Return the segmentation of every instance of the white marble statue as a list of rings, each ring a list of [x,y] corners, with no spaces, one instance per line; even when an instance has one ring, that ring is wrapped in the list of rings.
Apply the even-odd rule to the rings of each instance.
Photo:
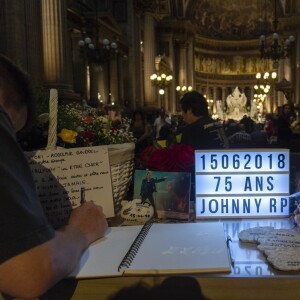
[[[224,117],[223,113],[222,102],[221,100],[217,100],[216,103],[216,112],[218,116],[218,118],[223,119]]]
[[[251,106],[250,117],[254,119],[258,118],[257,117],[257,113],[258,113],[256,102],[252,101]]]
[[[247,98],[245,94],[240,92],[239,88],[237,87],[236,87],[233,92],[233,93],[227,96],[226,101],[228,109],[227,110],[227,118],[235,119],[236,120],[240,120],[247,112],[246,108]]]

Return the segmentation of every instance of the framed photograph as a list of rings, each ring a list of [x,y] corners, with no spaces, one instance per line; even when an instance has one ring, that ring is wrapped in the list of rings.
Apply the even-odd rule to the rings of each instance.
[[[141,204],[147,203],[152,206],[154,211],[153,214],[154,218],[163,219],[189,220],[190,204],[191,174],[184,172],[162,172],[147,170],[136,170],[134,176],[134,199],[140,199]]]

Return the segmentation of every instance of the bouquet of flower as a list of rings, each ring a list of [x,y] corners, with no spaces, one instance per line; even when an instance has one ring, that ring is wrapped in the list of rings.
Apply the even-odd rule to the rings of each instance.
[[[155,145],[147,147],[141,154],[136,163],[138,169],[144,169],[148,168],[154,171],[180,172],[192,172],[194,169],[195,160],[194,155],[194,149],[190,145],[178,144],[173,145],[170,147],[160,147],[159,144],[155,144]]]
[[[130,125],[130,119],[126,118],[118,119],[113,119],[109,116],[99,115],[98,111],[94,108],[80,109],[69,105],[65,105],[58,110],[58,118],[57,122],[58,136],[59,138],[57,143],[58,145],[66,148],[75,147],[80,147],[104,145],[126,143],[134,142],[135,139],[129,129]]]

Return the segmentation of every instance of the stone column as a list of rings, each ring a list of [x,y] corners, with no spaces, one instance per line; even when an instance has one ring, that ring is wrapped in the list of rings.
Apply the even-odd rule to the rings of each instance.
[[[75,92],[80,94],[84,99],[89,100],[89,90],[87,87],[88,80],[87,79],[88,70],[87,69],[87,60],[82,50],[81,52],[78,43],[82,38],[82,37],[81,33],[73,33],[75,32],[71,33],[72,47],[75,51],[72,51],[73,57],[72,56],[73,64],[73,75],[74,90]]]
[[[124,93],[124,82],[123,77],[124,79],[123,65],[125,60],[124,59],[121,55],[117,55],[116,62],[116,73],[118,85],[117,84],[117,89],[118,93],[116,96],[117,100],[119,104],[124,105],[125,98]]]
[[[269,112],[274,113],[277,111],[278,104],[277,101],[277,92],[276,92],[274,84],[273,84],[272,88],[271,86],[272,98],[271,111]]]
[[[143,17],[142,8],[138,9],[135,5],[136,1],[129,0],[131,1],[127,1],[127,24],[126,39],[131,46],[128,47],[128,51],[123,57],[121,52],[119,56],[120,62],[120,71],[121,71],[118,75],[120,79],[119,82],[119,89],[121,88],[123,90],[119,90],[122,94],[122,99],[126,102],[126,106],[127,110],[132,109],[136,109],[137,105],[138,106],[144,107],[144,74],[142,57],[141,52],[142,31],[143,23]],[[146,2],[142,2],[143,4]]]
[[[116,105],[117,101],[119,104],[118,89],[118,76],[117,61],[117,57],[112,57],[110,61],[110,80],[111,98],[111,102],[114,102]]]
[[[84,100],[90,100],[90,66],[88,65],[87,64],[84,70],[84,74],[86,79],[85,86],[85,91],[86,99]]]
[[[16,62],[22,64],[24,69],[27,69],[26,56],[27,58],[26,36],[26,32],[25,30],[26,24],[24,8],[24,1],[10,0],[12,1],[1,1],[0,12],[0,24],[1,42],[0,48],[1,52]]]
[[[226,91],[226,87],[222,87],[222,101],[224,105],[226,102],[226,96],[227,98]]]
[[[300,29],[297,29],[296,36],[296,43],[295,48],[296,46],[295,52],[295,56],[294,60],[295,60],[293,63],[295,67],[296,65],[295,74],[295,79],[294,83],[295,89],[295,104],[300,105],[300,84],[299,86],[300,78]]]
[[[250,88],[250,97],[249,101],[250,105],[250,112],[251,110],[251,106],[253,105],[254,93],[254,88],[252,85]]]
[[[188,77],[187,78],[187,85],[191,85],[193,88],[193,89],[195,88],[194,83],[195,64],[194,53],[194,45],[193,38],[190,38],[189,41],[188,45],[187,62],[187,69],[188,71],[186,72]]]
[[[284,60],[280,60],[279,62],[278,73],[278,82],[281,82],[284,78]],[[275,97],[275,93],[277,93],[278,105],[278,106],[282,106],[286,101],[284,94],[282,92],[275,92],[274,95]]]
[[[290,58],[285,58],[284,61],[284,74],[285,80],[286,78],[289,82],[290,81],[292,80],[291,71],[291,63]]]
[[[187,49],[185,41],[180,41],[179,44],[179,82],[180,86],[186,85],[190,85],[189,84],[187,81],[187,74],[186,70],[187,66],[187,60],[186,49]]]
[[[155,33],[154,28],[155,22],[153,14],[150,12],[146,12],[144,15],[144,78],[145,100],[145,105],[147,106],[155,104],[158,106],[159,101],[159,97],[158,93],[157,88],[153,86],[150,77],[155,71]]]
[[[0,52],[10,58],[28,72],[34,85],[38,84],[38,85],[42,84],[43,76],[41,48],[40,11],[40,1],[36,0],[12,0],[8,1],[1,1],[0,6],[0,33],[1,39],[0,48]]]
[[[213,88],[213,98],[214,100],[218,100],[217,97],[217,86],[214,85]]]
[[[28,72],[32,80],[38,85],[43,85],[43,58],[41,48],[42,41],[41,20],[41,1],[37,0],[24,1],[25,10],[26,32],[26,36],[25,40],[26,46],[26,53],[22,47],[23,54],[27,53]]]
[[[89,101],[91,105],[91,106],[96,107],[98,104],[98,88],[99,74],[101,67],[101,66],[94,63],[90,63],[89,66]]]
[[[74,99],[74,94],[72,90],[72,69],[71,60],[70,43],[67,28],[67,0],[43,0],[42,2],[41,0],[43,47],[44,69],[45,83],[48,87],[52,87],[58,89],[60,99]]]
[[[175,63],[174,40],[172,34],[171,34],[167,36],[167,37],[169,45],[169,54],[167,57],[167,59],[173,78],[168,88],[167,87],[168,93],[168,100],[166,108],[167,112],[172,115],[176,113],[176,107],[178,100],[178,92],[176,92],[176,87],[177,85],[176,80],[175,67],[174,69]]]
[[[98,83],[98,92],[100,97],[99,102],[103,104],[107,103],[105,101],[106,97],[105,90],[105,81],[106,75],[104,68],[101,68],[99,72]],[[98,95],[97,96],[98,98]]]

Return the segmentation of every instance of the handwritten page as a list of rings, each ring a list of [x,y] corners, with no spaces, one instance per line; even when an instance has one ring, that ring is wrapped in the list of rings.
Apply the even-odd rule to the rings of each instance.
[[[85,189],[85,197],[87,201],[92,200],[97,204],[102,206],[105,214],[108,218],[114,216],[114,205],[113,201],[111,177],[107,146],[97,146],[95,147],[73,148],[74,149],[41,150],[25,153],[32,171],[38,195],[42,206],[49,220],[54,227],[58,227],[64,225],[72,209],[80,205],[80,191],[83,186]]]

